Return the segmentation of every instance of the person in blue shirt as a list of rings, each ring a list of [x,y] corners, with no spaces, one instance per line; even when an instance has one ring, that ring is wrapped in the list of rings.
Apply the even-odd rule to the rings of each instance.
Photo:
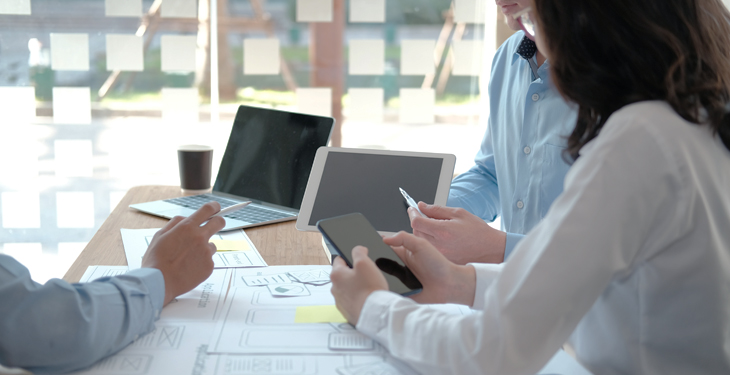
[[[0,355],[0,365],[27,369],[37,374],[67,372],[87,367],[99,360],[122,349],[144,334],[154,329],[154,322],[159,316],[161,309],[176,297],[191,290],[211,275],[214,267],[212,257],[216,250],[215,245],[209,242],[210,237],[225,226],[223,217],[215,217],[200,226],[221,208],[217,203],[208,203],[188,218],[175,217],[154,236],[142,262],[142,268],[119,276],[103,278],[87,283],[71,284],[59,279],[50,280],[44,285],[32,281],[28,269],[9,256],[0,254]]]
[[[556,90],[550,80],[549,63],[533,42],[522,31],[518,31],[499,48],[494,57],[488,89],[490,112],[487,129],[473,167],[452,181],[447,207],[428,205],[420,201],[419,209],[430,218],[423,218],[413,210],[409,210],[414,234],[428,240],[450,260],[458,264],[473,262],[488,263],[500,263],[506,260],[518,241],[544,217],[553,201],[563,190],[563,180],[570,166],[563,158],[566,141],[577,119],[576,108],[567,103]],[[531,4],[531,0],[496,0],[510,28],[520,30],[521,24],[513,17]],[[485,221],[491,222],[501,215],[502,231],[491,228]]]

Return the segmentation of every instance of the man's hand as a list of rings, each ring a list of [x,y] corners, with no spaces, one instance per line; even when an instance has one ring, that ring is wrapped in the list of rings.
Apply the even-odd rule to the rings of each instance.
[[[384,242],[392,247],[397,254],[421,283],[423,287],[423,292],[409,296],[415,301],[421,303],[456,303],[470,306],[473,305],[476,282],[476,274],[474,268],[470,266],[460,266],[451,262],[427,241],[405,232],[400,232],[394,236],[385,238]]]
[[[332,271],[330,275],[332,283],[331,292],[335,298],[337,308],[351,325],[356,325],[359,319],[362,308],[368,296],[373,292],[377,290],[388,290],[388,285],[385,278],[372,260],[367,256],[368,251],[365,247],[357,246],[352,250],[353,266],[351,270],[340,256],[334,260]]]
[[[164,304],[166,305],[176,297],[191,290],[209,277],[212,273],[214,266],[212,258],[216,251],[215,245],[209,242],[211,236],[221,230],[225,225],[225,220],[221,217],[215,217],[209,220],[205,225],[200,225],[220,210],[220,206],[216,201],[204,205],[197,211],[187,218],[175,217],[159,231],[154,236],[142,261],[142,267],[157,268],[162,272],[165,283],[165,297]]]
[[[419,208],[428,218],[421,217],[414,208],[409,208],[408,211],[414,235],[426,239],[451,261],[457,264],[463,265],[471,262],[486,263],[503,263],[506,240],[506,233],[492,228],[480,218],[461,208],[453,208],[433,205],[429,205],[423,202],[418,202]]]

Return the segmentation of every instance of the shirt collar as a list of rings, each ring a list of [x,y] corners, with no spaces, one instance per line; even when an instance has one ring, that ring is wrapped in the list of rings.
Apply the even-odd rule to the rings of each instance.
[[[531,40],[524,35],[522,40],[515,50],[515,54],[521,57],[526,60],[534,57],[537,52],[537,48],[535,42]]]

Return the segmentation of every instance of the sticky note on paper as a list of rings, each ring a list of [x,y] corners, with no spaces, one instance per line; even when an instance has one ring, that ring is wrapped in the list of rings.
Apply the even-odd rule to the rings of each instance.
[[[343,315],[338,310],[335,305],[322,305],[320,306],[300,306],[296,308],[295,323],[346,323],[347,321]]]
[[[225,240],[211,240],[210,242],[216,245],[217,251],[248,251],[252,250],[250,245],[247,241]]]

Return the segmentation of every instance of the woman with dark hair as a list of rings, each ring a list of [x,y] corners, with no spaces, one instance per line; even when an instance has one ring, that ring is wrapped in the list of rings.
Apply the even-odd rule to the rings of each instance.
[[[424,285],[424,290],[412,300],[387,292],[387,283],[361,246],[353,251],[353,270],[337,259],[332,273],[333,291],[338,307],[349,321],[389,349],[392,354],[423,373],[469,373],[524,374],[536,372],[564,344],[575,352],[577,359],[595,374],[730,374],[730,14],[719,0],[535,0],[531,12],[520,15],[525,30],[552,61],[551,74],[560,93],[578,106],[579,114],[566,157],[575,162],[566,177],[564,193],[554,202],[544,221],[530,232],[503,266],[478,264],[459,266],[449,262],[427,242],[404,232],[386,239]],[[479,311],[467,317],[446,314],[416,303],[466,303]]]

